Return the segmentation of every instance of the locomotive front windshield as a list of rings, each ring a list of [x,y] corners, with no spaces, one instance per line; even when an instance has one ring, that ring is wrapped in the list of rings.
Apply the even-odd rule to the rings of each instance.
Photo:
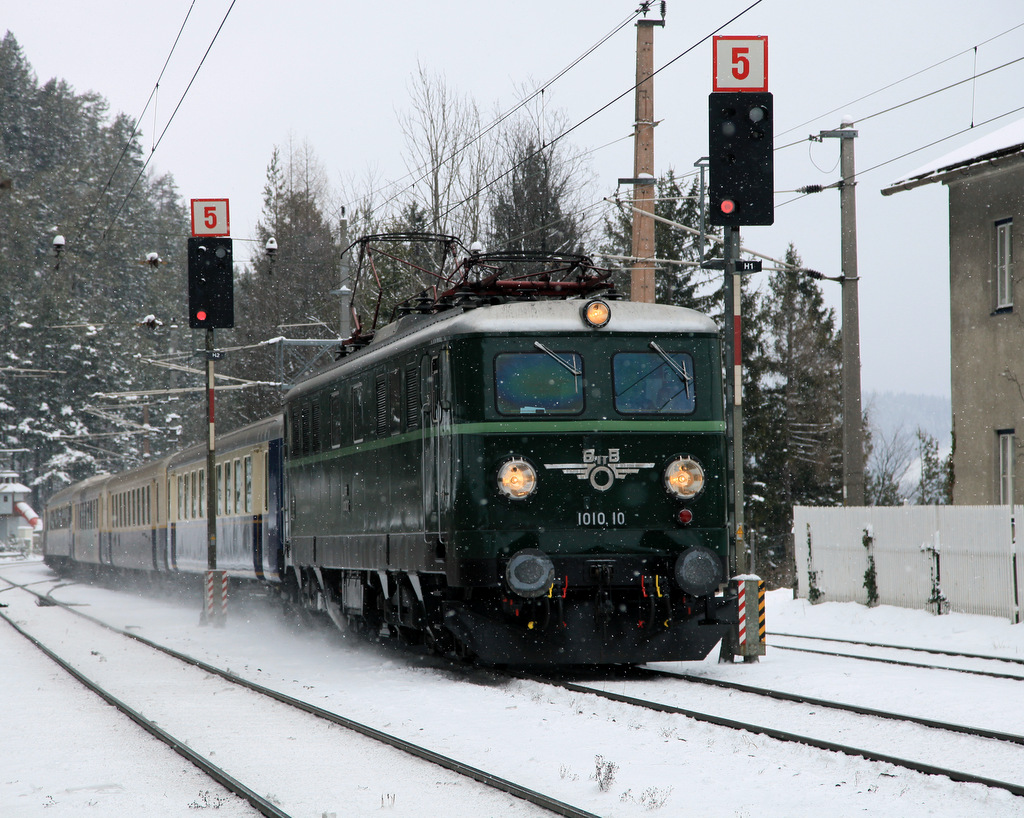
[[[698,402],[698,389],[708,389],[708,361],[697,366],[694,349],[665,348],[657,341],[650,341],[639,348],[589,348],[584,352],[572,351],[550,342],[533,341],[525,350],[496,352],[494,359],[494,405],[501,416],[565,416],[596,412],[606,417],[610,410],[622,416],[695,415],[700,402],[705,413],[713,402],[704,394]]]
[[[497,408],[500,413],[506,415],[548,414],[560,415],[581,413],[584,407],[583,362],[579,353],[552,350],[537,342],[538,352],[499,353],[495,360],[495,377]]]
[[[661,413],[690,414],[695,410],[695,394],[692,357],[686,353],[666,352],[658,346],[655,352],[631,352],[614,354],[612,361],[615,409],[624,414],[657,414]]]

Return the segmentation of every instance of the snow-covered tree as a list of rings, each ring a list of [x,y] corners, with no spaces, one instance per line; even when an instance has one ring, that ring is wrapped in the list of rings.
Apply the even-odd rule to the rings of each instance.
[[[327,214],[331,210],[330,189],[325,172],[310,144],[290,145],[286,157],[275,147],[267,171],[262,216],[255,229],[254,266],[236,274],[235,328],[230,338],[235,345],[248,347],[232,355],[223,373],[253,381],[291,380],[309,359],[309,349],[289,350],[283,357],[283,369],[278,371],[276,347],[259,345],[274,338],[337,338],[340,312],[337,290],[340,286],[339,249]],[[224,395],[225,411],[237,425],[257,420],[278,410],[282,391],[278,386],[263,386]],[[273,236],[278,248],[272,255],[266,251],[266,241]]]
[[[42,493],[101,469],[120,469],[177,444],[173,418],[181,415],[180,405],[113,402],[93,397],[98,393],[159,389],[167,383],[167,373],[150,365],[146,360],[181,342],[172,326],[184,316],[184,248],[188,225],[171,178],[143,174],[144,160],[133,123],[125,116],[110,117],[105,100],[96,93],[77,94],[65,81],[53,79],[40,86],[15,37],[8,32],[0,43],[0,343],[0,427],[6,448],[28,448],[32,454],[25,479]],[[58,233],[66,240],[60,257],[54,256],[52,243]],[[160,261],[146,264],[147,253],[156,253]],[[151,429],[142,428],[146,415]]]

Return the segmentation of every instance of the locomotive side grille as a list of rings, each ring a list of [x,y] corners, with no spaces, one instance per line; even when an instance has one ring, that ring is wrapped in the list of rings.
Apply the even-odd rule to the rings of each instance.
[[[405,424],[407,429],[418,429],[421,407],[420,393],[419,389],[420,383],[418,370],[415,366],[411,366],[405,370],[406,391]]]
[[[301,426],[299,409],[296,407],[291,410],[288,427],[289,439],[288,441],[291,453],[296,455],[300,453],[301,447],[301,441],[300,432]]]
[[[319,451],[321,438],[321,411],[319,402],[315,400],[311,408],[311,439],[312,451]]]
[[[301,454],[304,455],[310,453],[310,411],[308,406],[304,406],[301,410],[300,418],[301,424]]]
[[[330,397],[329,417],[328,421],[330,425],[330,444],[332,448],[336,448],[341,445],[342,439],[342,404],[340,392],[333,392]]]
[[[386,435],[388,426],[387,405],[387,383],[385,375],[379,375],[376,380],[376,434],[381,437]]]

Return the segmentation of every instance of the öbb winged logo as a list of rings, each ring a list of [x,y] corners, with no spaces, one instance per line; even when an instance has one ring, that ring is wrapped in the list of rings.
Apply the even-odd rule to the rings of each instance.
[[[620,463],[620,449],[609,447],[607,455],[596,455],[596,449],[591,448],[583,450],[581,463],[544,464],[546,469],[559,470],[568,475],[575,475],[579,480],[588,480],[593,488],[602,492],[611,488],[615,480],[637,473],[642,469],[653,468],[655,463]]]

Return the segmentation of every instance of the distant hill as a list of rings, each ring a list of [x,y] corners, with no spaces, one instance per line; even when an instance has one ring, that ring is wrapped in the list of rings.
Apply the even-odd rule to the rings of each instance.
[[[870,426],[879,429],[888,440],[901,431],[911,439],[919,427],[934,437],[942,450],[948,450],[951,444],[951,402],[949,397],[906,393],[873,392],[864,394],[863,407],[868,414]]]

